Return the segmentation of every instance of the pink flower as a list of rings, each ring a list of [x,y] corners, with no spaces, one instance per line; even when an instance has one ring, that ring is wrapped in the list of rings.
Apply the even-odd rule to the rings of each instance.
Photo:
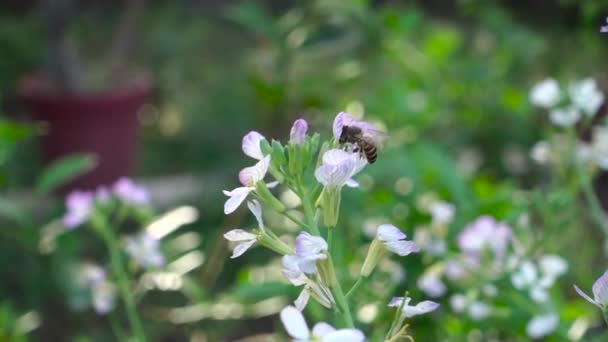
[[[63,223],[66,228],[72,229],[79,226],[88,220],[94,205],[94,198],[93,194],[94,193],[76,190],[67,195],[65,204],[67,209],[67,211],[63,218]]]
[[[245,200],[250,193],[255,190],[255,184],[258,182],[263,180],[268,170],[270,162],[270,155],[264,157],[252,167],[247,167],[241,170],[239,174],[239,181],[245,186],[236,188],[230,191],[223,190],[223,193],[230,198],[224,203],[224,213],[227,215],[235,211]]]
[[[135,205],[144,205],[150,202],[149,194],[146,189],[142,186],[134,182],[128,178],[124,177],[116,181],[112,187],[112,191],[115,196],[119,198],[123,202]]]
[[[496,259],[501,260],[504,256],[512,235],[510,227],[504,223],[498,222],[491,216],[482,216],[467,226],[457,237],[457,244],[466,256],[475,260],[479,260],[485,249],[489,249],[494,255]]]

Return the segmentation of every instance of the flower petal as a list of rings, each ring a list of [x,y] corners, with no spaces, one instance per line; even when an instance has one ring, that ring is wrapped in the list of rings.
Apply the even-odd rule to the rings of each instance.
[[[235,211],[241,204],[246,198],[251,191],[253,191],[253,188],[243,187],[239,187],[229,192],[224,190],[224,194],[230,197],[224,204],[224,213],[227,215]]]
[[[305,277],[301,282],[302,271],[299,265],[300,259],[295,255],[286,255],[282,257],[282,273],[292,284],[296,286],[303,285],[305,281]]]
[[[296,119],[291,129],[290,134],[290,143],[296,145],[302,144],[305,142],[306,134],[308,129],[308,125],[306,121],[303,119]]]
[[[307,324],[302,314],[299,310],[292,306],[287,306],[281,311],[280,316],[282,322],[287,332],[292,338],[305,340],[309,338],[309,332]]]
[[[400,256],[406,256],[412,253],[419,252],[420,250],[416,243],[412,241],[401,240],[397,241],[384,242],[385,247],[390,251]]]
[[[224,234],[224,238],[232,242],[238,242],[251,240],[255,240],[257,237],[256,235],[248,232],[242,229],[234,229],[230,231],[229,231]]]
[[[397,307],[401,306],[404,299],[404,297],[393,297],[388,304],[389,307]],[[406,304],[409,302],[410,298],[408,297],[406,300]]]
[[[300,294],[294,302],[295,307],[300,311],[302,311],[306,306],[309,300],[310,296],[310,292],[306,288],[302,290]]]
[[[590,297],[584,292],[576,285],[573,285],[574,288],[577,293],[586,300],[591,303],[597,306],[598,304]]]
[[[262,208],[260,204],[257,200],[252,200],[247,203],[249,209],[253,214],[255,216],[259,226],[262,230],[264,227],[264,225],[262,217]]]
[[[361,331],[357,329],[341,329],[323,336],[322,341],[325,342],[360,342],[364,341],[365,337]]]
[[[604,306],[608,305],[608,270],[592,285],[592,290],[594,297],[594,299],[597,305]]]
[[[333,134],[335,139],[338,140],[340,137],[342,133],[342,129],[344,125],[350,126],[351,125],[355,122],[357,121],[353,116],[348,113],[344,112],[341,112],[336,115],[332,127]]]
[[[345,185],[351,188],[355,188],[359,187],[359,183],[355,180],[351,178],[346,181]]]
[[[248,241],[244,241],[235,246],[231,259],[233,259],[239,257],[255,244],[256,240],[252,240]]]
[[[255,159],[260,160],[264,157],[260,146],[260,142],[265,139],[261,134],[255,131],[251,131],[243,137],[242,142],[242,149],[245,154],[246,155]]]
[[[328,334],[336,331],[336,329],[327,323],[325,322],[318,322],[313,328],[312,333],[314,337],[322,337]]]
[[[407,236],[400,229],[393,225],[389,224],[382,224],[378,226],[377,234],[378,240],[385,242],[405,239]]]
[[[270,154],[262,159],[253,166],[244,168],[239,172],[239,181],[245,186],[251,187],[255,185],[259,181],[263,180],[267,172],[269,166],[270,160]]]
[[[440,306],[438,303],[431,301],[424,301],[412,306],[406,305],[403,309],[403,313],[406,318],[427,313],[435,310]]]

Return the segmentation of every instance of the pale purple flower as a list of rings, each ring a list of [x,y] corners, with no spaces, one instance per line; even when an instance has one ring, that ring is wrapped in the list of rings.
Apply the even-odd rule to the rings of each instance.
[[[549,116],[550,121],[556,126],[567,127],[573,126],[575,124],[580,120],[581,116],[579,109],[573,106],[567,106],[569,107],[557,108],[550,111]]]
[[[229,214],[233,212],[238,208],[251,192],[255,190],[255,184],[258,182],[263,180],[268,170],[270,162],[270,155],[264,157],[253,166],[251,167],[247,167],[240,171],[239,176],[239,180],[245,186],[236,188],[230,191],[223,190],[223,193],[230,198],[224,203],[224,213]]]
[[[419,252],[419,249],[415,242],[407,240],[406,239],[407,236],[398,228],[393,225],[389,224],[383,224],[378,227],[377,235],[377,239],[383,243],[388,250],[401,256],[406,256],[410,254],[410,253]]]
[[[545,314],[539,315],[533,317],[528,323],[526,327],[526,333],[530,338],[537,339],[541,338],[550,334],[556,330],[559,324],[559,316],[555,313],[549,313]]]
[[[427,272],[420,277],[417,282],[417,287],[421,290],[427,295],[433,298],[437,298],[443,296],[447,292],[447,288],[445,284],[441,280],[439,276],[433,272]]]
[[[116,181],[112,187],[112,191],[114,195],[118,197],[121,201],[135,205],[144,205],[150,203],[150,197],[148,191],[142,186],[133,182],[130,178],[123,177]]]
[[[571,82],[568,87],[568,91],[572,104],[589,116],[594,116],[604,101],[604,95],[600,89],[599,89],[595,80],[591,78],[586,78],[582,80]]]
[[[468,257],[479,260],[484,250],[488,249],[493,252],[495,259],[502,259],[505,255],[509,243],[512,237],[511,228],[506,224],[501,222],[497,222],[492,216],[482,216],[467,226],[457,237],[457,245],[464,253]]]
[[[233,250],[233,254],[231,257],[232,259],[236,258],[240,256],[244,253],[256,243],[258,238],[258,235],[248,232],[242,229],[234,229],[224,234],[224,238],[229,241],[236,243]],[[262,218],[262,210],[261,206],[257,200],[253,200],[248,202],[248,206],[249,210],[253,213],[258,223],[258,225],[261,231],[264,231],[264,224]]]
[[[308,125],[306,121],[303,119],[297,119],[293,124],[293,125],[290,132],[290,143],[296,145],[300,145],[304,143],[305,142],[306,134],[308,129]]]
[[[255,159],[260,160],[264,158],[264,155],[261,149],[260,142],[266,138],[259,133],[255,131],[251,131],[244,136],[242,140],[242,149],[245,155]]]
[[[450,306],[454,312],[459,313],[463,312],[467,308],[469,304],[469,299],[464,295],[458,293],[453,295],[449,298],[449,302]]]
[[[358,120],[350,114],[345,112],[341,112],[336,115],[332,127],[333,134],[336,141],[338,141],[342,133],[343,126],[356,127],[361,129],[363,135],[371,137],[373,139],[377,137],[378,131],[373,125],[367,122]]]
[[[165,262],[165,258],[160,249],[160,241],[150,234],[146,232],[143,232],[127,238],[125,244],[126,253],[144,268],[153,268],[162,266]]]
[[[452,281],[457,280],[467,275],[469,273],[468,272],[465,266],[462,262],[454,260],[448,260],[445,265],[444,270],[447,279],[452,280]]]
[[[401,315],[403,318],[407,318],[428,313],[436,310],[439,306],[439,304],[432,301],[424,301],[412,306],[409,305],[411,298],[409,297],[393,297],[387,306],[392,307],[396,307],[398,308],[402,306],[402,310]]]
[[[592,287],[593,299],[584,292],[576,285],[574,285],[574,288],[578,294],[591,303],[599,307],[603,311],[608,310],[608,269],[601,277],[596,280]]]
[[[317,180],[326,187],[340,188],[346,185],[350,187],[357,187],[358,183],[351,178],[360,171],[367,163],[366,159],[360,157],[359,153],[355,153],[347,152],[341,149],[332,149],[325,152],[322,158],[322,163],[315,171],[315,176]]]
[[[299,267],[304,273],[309,275],[317,273],[316,261],[327,259],[327,254],[328,246],[326,241],[320,236],[314,236],[306,232],[302,232],[296,237],[295,244],[295,251],[296,255],[299,259]]]
[[[341,329],[337,330],[330,325],[324,322],[317,323],[313,328],[311,332],[301,312],[296,308],[292,306],[287,306],[281,311],[280,316],[282,322],[287,332],[293,341],[304,342],[320,341],[323,342],[361,342],[365,340],[365,337],[361,331],[357,329]]]
[[[485,303],[480,301],[475,301],[469,305],[468,310],[468,314],[471,319],[477,321],[482,320],[488,317],[491,313],[491,307]]]
[[[67,211],[63,218],[63,223],[66,228],[73,229],[88,221],[94,207],[94,199],[93,194],[94,193],[76,190],[68,194],[65,203]]]
[[[97,188],[95,192],[95,198],[98,202],[103,203],[108,202],[106,201],[110,200],[111,194],[110,190],[105,186],[102,185]]]
[[[531,90],[529,95],[530,101],[533,104],[540,107],[547,108],[547,109],[557,105],[561,97],[561,93],[559,85],[556,79],[548,78],[536,84]]]
[[[296,308],[301,311],[307,304],[311,296],[315,298],[320,304],[327,308],[331,308],[335,301],[328,287],[323,284],[319,281],[315,281],[307,277],[300,267],[301,258],[296,255],[285,255],[282,259],[282,274],[295,286],[305,285],[302,291],[294,303]]]
[[[454,216],[455,212],[455,208],[453,204],[441,201],[436,201],[430,205],[429,209],[432,219],[433,223],[438,224],[449,224],[452,220]]]

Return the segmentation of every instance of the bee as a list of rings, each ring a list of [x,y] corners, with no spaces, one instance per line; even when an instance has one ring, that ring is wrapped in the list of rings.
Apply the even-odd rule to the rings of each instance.
[[[362,129],[356,126],[350,126],[344,125],[339,139],[339,144],[352,144],[354,147],[352,152],[359,152],[363,158],[364,156],[370,164],[374,163],[377,159],[377,145],[375,140],[370,136],[364,135]]]

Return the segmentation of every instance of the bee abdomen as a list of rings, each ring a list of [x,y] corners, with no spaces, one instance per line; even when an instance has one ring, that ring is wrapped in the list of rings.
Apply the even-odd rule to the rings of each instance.
[[[370,164],[375,162],[377,158],[377,148],[372,144],[364,144],[363,149],[364,152],[367,159]]]

